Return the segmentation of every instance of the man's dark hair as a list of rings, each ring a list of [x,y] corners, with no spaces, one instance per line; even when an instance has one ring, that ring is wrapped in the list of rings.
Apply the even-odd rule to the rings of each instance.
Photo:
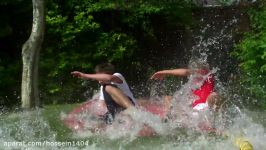
[[[113,74],[115,70],[114,64],[113,66],[111,63],[110,63],[101,63],[103,64],[99,64],[95,67],[95,71],[96,73],[100,73]]]

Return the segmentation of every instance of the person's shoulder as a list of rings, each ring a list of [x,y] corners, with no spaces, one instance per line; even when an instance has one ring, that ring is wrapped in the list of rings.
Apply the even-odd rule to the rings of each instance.
[[[112,74],[119,77],[123,77],[124,76],[120,73],[116,72],[117,73]]]
[[[124,76],[120,73],[114,73],[113,76],[115,76],[122,80],[124,83],[125,79]]]

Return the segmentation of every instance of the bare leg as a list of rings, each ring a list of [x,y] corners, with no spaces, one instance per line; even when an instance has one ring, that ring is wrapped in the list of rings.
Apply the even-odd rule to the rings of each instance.
[[[110,94],[110,95],[116,103],[122,107],[127,109],[128,108],[134,105],[132,103],[129,99],[121,90],[115,87],[111,86],[106,86],[106,88],[105,89],[108,94]]]
[[[174,97],[170,96],[164,96],[163,99],[163,103],[166,110],[169,111],[172,104],[172,98]]]

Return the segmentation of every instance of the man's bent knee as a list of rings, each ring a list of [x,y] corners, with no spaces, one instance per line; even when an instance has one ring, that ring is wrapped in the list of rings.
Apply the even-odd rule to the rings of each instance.
[[[216,108],[214,109],[219,109],[221,104],[222,104],[222,100],[220,96],[217,94],[219,93],[213,92],[208,96],[207,100],[209,107]]]
[[[112,85],[106,85],[105,87],[105,91],[109,94],[113,93],[115,90],[120,90],[118,88]]]

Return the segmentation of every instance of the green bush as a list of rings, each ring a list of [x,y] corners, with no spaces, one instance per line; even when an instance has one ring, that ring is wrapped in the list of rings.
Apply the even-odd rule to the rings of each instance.
[[[233,55],[237,57],[240,62],[240,66],[244,74],[242,81],[245,86],[250,93],[253,98],[258,100],[258,104],[262,107],[266,108],[266,7],[265,3],[261,2],[249,11],[251,26],[251,31],[245,34],[244,39],[236,46],[236,50],[234,51]]]

